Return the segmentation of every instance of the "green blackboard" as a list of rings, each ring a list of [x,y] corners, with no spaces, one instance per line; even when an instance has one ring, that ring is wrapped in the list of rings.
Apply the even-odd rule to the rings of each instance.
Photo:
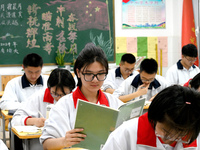
[[[26,54],[34,52],[42,56],[45,64],[55,64],[56,51],[59,50],[61,53],[66,52],[65,63],[71,63],[73,59],[73,52],[78,53],[74,55],[75,59],[77,55],[82,50],[86,43],[92,42],[101,47],[107,55],[109,62],[114,62],[115,58],[114,41],[114,0],[0,0],[0,66],[9,65],[21,65],[23,58]],[[71,46],[73,49],[70,50]]]

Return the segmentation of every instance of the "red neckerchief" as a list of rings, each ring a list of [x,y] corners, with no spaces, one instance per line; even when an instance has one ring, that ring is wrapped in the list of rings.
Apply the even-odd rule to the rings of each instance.
[[[190,84],[191,79],[190,79],[182,86],[189,87],[189,82]]]
[[[74,106],[76,109],[78,99],[84,100],[89,102],[82,93],[79,87],[77,87],[77,89],[72,93],[73,95]],[[97,104],[98,102],[102,105],[105,105],[109,107],[109,104],[107,99],[103,92],[100,90],[98,92],[98,97]]]
[[[155,131],[148,119],[148,113],[145,113],[145,114],[139,117],[138,125],[137,140],[137,144],[150,146],[155,147],[157,147],[156,142],[156,138]],[[189,147],[197,147],[197,142],[195,139],[195,141],[188,145],[183,143],[183,146],[184,148]],[[173,142],[171,146],[175,146]],[[162,143],[162,140],[161,141]]]
[[[50,89],[48,88],[46,88],[43,100],[43,102],[47,102],[53,104],[54,103],[54,99],[51,95],[50,93]]]

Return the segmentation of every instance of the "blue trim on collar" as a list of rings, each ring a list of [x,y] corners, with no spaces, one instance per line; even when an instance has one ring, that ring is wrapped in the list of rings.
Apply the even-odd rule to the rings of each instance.
[[[22,83],[22,88],[30,87],[32,85],[27,79],[25,73],[24,74],[21,79]],[[39,84],[43,85],[43,80],[41,76],[40,74],[40,76],[37,80],[37,81],[36,85],[40,85]]]
[[[116,67],[115,73],[115,77],[122,77],[121,70],[120,72],[120,67],[118,67],[117,69]],[[132,76],[134,74],[132,73],[128,76]]]
[[[177,68],[180,70],[184,69],[183,68],[183,66],[180,61],[182,60],[180,59],[177,63]],[[196,68],[194,64],[191,66],[194,68]]]
[[[137,87],[143,84],[143,83],[140,78],[140,74],[139,74],[137,75],[136,75],[131,84],[133,86],[136,88],[139,88]],[[161,86],[161,85],[158,80],[154,79],[154,81],[150,83],[149,88],[147,89],[152,89],[153,86],[155,89],[156,89]]]

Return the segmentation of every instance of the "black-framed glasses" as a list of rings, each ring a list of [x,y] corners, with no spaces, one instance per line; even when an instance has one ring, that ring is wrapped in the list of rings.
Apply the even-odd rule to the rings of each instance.
[[[133,72],[134,68],[132,69],[128,70],[130,69],[125,69],[125,72],[128,73],[130,72],[131,74]]]
[[[107,75],[107,73],[99,73],[95,74],[91,73],[83,73],[82,71],[82,73],[84,76],[84,80],[88,82],[92,81],[94,78],[95,77],[96,77],[98,81],[104,81],[106,79]]]
[[[62,97],[66,95],[67,94],[57,94],[51,93],[51,95],[53,98]]]
[[[192,60],[189,60],[188,57],[187,59],[185,55],[186,60],[191,63],[194,63],[197,59],[196,58]]]

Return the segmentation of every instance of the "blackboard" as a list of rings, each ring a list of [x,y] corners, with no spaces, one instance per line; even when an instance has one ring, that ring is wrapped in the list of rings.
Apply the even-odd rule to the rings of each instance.
[[[24,56],[30,53],[37,53],[42,56],[45,64],[54,64],[56,63],[55,59],[58,49],[61,53],[66,52],[65,62],[70,64],[73,60],[73,56],[75,59],[79,53],[84,47],[87,42],[92,42],[101,47],[107,55],[109,62],[115,62],[114,37],[114,0],[0,0],[0,66],[9,65],[21,65]],[[71,46],[74,48],[70,50]]]

